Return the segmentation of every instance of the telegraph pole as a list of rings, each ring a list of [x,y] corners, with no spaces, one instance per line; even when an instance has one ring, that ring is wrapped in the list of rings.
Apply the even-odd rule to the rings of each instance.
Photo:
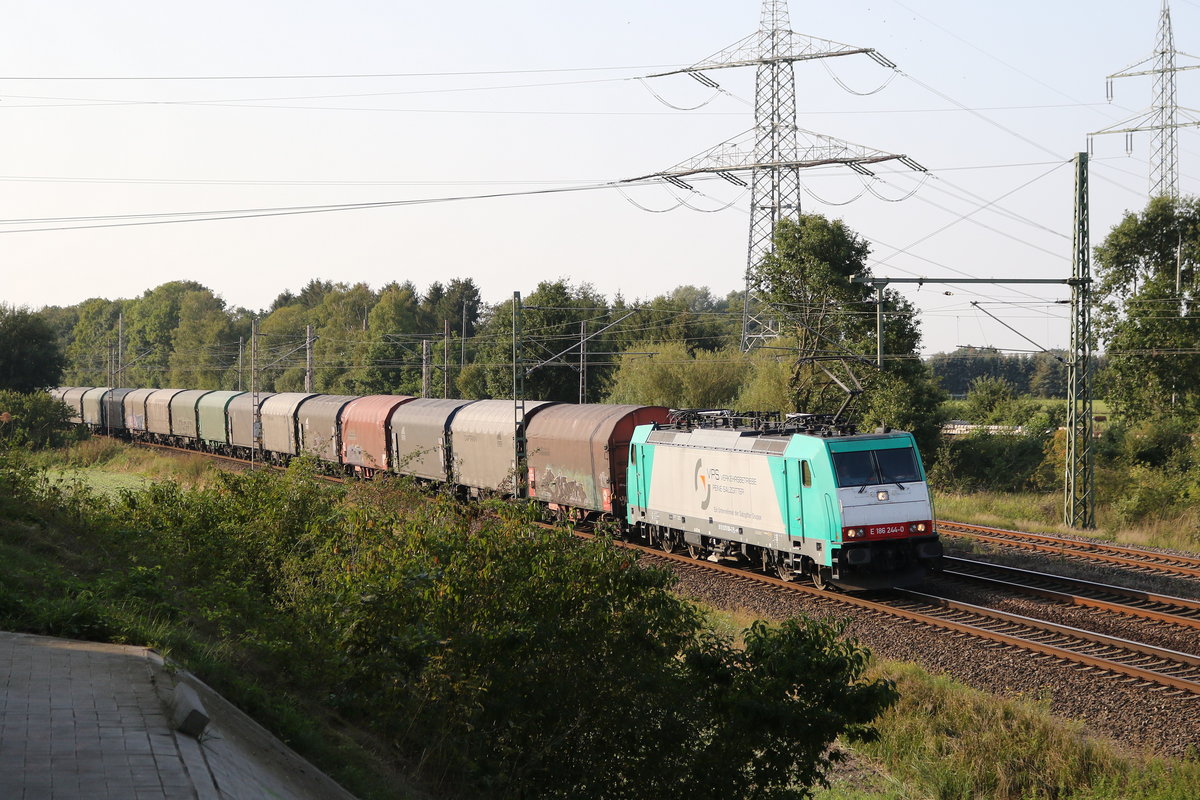
[[[312,393],[314,384],[313,377],[313,343],[312,324],[306,325],[306,367],[305,374],[304,391],[308,393]]]
[[[443,369],[444,375],[443,398],[449,398],[449,376],[450,372],[449,361],[450,329],[449,319],[444,320],[443,345]]]
[[[430,341],[427,339],[422,339],[422,397],[427,399],[430,395],[431,374],[430,355]]]
[[[256,457],[262,443],[262,431],[260,415],[260,406],[258,372],[258,321],[256,317],[252,319],[251,340],[251,375],[250,379],[252,432],[251,465],[254,466]]]
[[[118,334],[116,380],[115,386],[124,386],[124,345],[123,322],[123,312],[120,312],[118,320]]]
[[[513,473],[513,495],[519,498],[523,496],[522,488],[524,484],[522,472],[524,466],[525,442],[523,425],[525,417],[524,382],[525,372],[521,357],[521,321],[522,302],[520,292],[513,292],[512,329],[513,333],[512,346],[512,388],[514,409],[514,450]]]

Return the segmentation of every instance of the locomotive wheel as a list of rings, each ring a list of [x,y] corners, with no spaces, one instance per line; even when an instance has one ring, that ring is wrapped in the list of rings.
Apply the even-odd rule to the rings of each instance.
[[[702,554],[702,550],[699,546],[691,544],[687,544],[687,549],[689,556],[694,559],[700,559]]]
[[[829,584],[823,571],[820,567],[815,567],[810,574],[815,588],[822,590],[826,590],[829,588]]]
[[[789,583],[795,579],[795,573],[793,567],[783,559],[776,561],[774,566],[777,577],[781,580]]]
[[[674,538],[671,534],[667,533],[661,536],[659,540],[659,545],[662,550],[667,553],[673,553],[676,548]]]

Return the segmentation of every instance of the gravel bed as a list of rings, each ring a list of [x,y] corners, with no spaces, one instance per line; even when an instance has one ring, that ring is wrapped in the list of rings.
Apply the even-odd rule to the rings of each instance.
[[[745,612],[765,618],[780,619],[798,615],[848,620],[847,632],[880,658],[917,663],[933,674],[947,674],[969,686],[1002,696],[1042,700],[1059,717],[1082,721],[1090,732],[1113,740],[1118,744],[1178,758],[1194,752],[1200,737],[1200,696],[1172,694],[1126,684],[1115,678],[1094,676],[1078,667],[1009,647],[995,645],[923,626],[881,619],[855,609],[834,608],[826,601],[765,586],[758,587],[699,569],[683,567],[648,556],[643,557],[672,567],[679,577],[678,592],[720,609]]]

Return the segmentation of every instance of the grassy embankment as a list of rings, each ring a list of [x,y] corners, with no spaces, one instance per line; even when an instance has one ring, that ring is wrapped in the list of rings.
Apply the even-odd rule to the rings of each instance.
[[[1190,800],[1200,795],[1200,764],[1140,757],[1084,737],[1077,726],[1054,719],[1035,701],[1000,700],[905,664],[883,663],[873,669],[896,682],[902,692],[899,704],[880,719],[880,742],[856,746],[853,770],[836,780],[832,789],[818,794],[819,800],[908,800],[912,798],[976,798],[1082,800]],[[351,733],[332,716],[314,716],[302,702],[266,691],[252,668],[249,675],[230,674],[245,667],[245,646],[268,652],[277,642],[230,642],[210,635],[229,621],[216,612],[211,620],[183,620],[121,597],[145,598],[162,589],[150,567],[135,568],[126,575],[92,572],[95,541],[30,520],[9,519],[0,530],[0,615],[32,620],[31,629],[77,636],[151,644],[185,657],[191,667],[233,693],[233,697],[319,762],[343,764],[338,777],[364,795],[383,797],[415,796],[417,789],[401,784],[370,738]],[[43,457],[41,466],[64,470],[90,484],[116,492],[111,476],[143,473],[174,482],[206,485],[212,478],[202,463],[179,466],[179,460],[93,441],[76,447],[69,454]],[[750,620],[714,613],[709,617],[730,632],[741,630]],[[941,516],[963,518],[943,506],[938,509]],[[73,490],[66,489],[63,501],[70,502]],[[1029,505],[1011,507],[1015,514]]]
[[[1200,553],[1200,509],[1188,508],[1175,514],[1136,524],[1122,524],[1115,513],[1105,504],[1097,505],[1097,527],[1093,532],[1070,528],[1062,523],[1063,501],[1061,492],[1048,493],[1028,492],[1017,493],[975,492],[969,494],[935,493],[935,513],[942,519],[1034,532],[1056,534],[1093,535],[1099,539],[1127,545],[1167,548]]]

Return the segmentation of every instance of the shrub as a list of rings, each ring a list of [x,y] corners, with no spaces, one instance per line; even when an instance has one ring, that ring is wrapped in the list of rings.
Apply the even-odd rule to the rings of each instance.
[[[40,392],[24,393],[4,389],[0,394],[0,444],[33,449],[62,446],[86,435],[68,422],[72,412],[65,404],[45,393]]]

